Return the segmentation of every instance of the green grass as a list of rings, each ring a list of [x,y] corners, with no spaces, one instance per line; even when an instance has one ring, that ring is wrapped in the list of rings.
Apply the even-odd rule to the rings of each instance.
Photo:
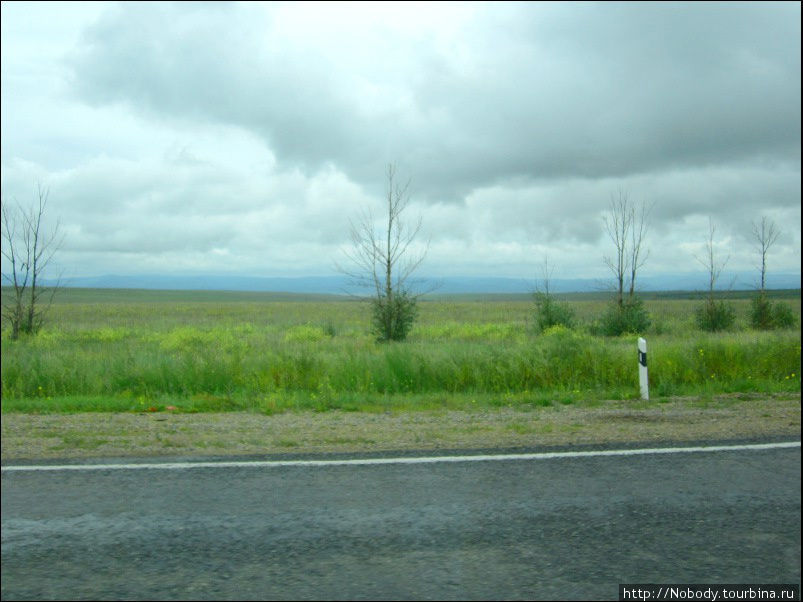
[[[10,341],[5,326],[2,342],[2,411],[7,412],[251,411],[269,413],[291,410],[397,411],[513,406],[522,408],[638,397],[635,336],[604,338],[590,335],[607,302],[583,297],[569,301],[578,319],[577,329],[554,328],[537,335],[534,326],[534,305],[531,300],[467,300],[449,297],[420,303],[420,315],[407,342],[384,344],[373,341],[367,304],[350,300],[256,293],[133,291],[100,291],[65,289],[51,309],[45,329],[37,336]],[[645,302],[653,322],[648,333],[651,397],[729,393],[792,393],[800,391],[800,330],[765,332],[748,329],[749,298],[732,298],[738,320],[731,333],[705,334],[693,322],[698,300],[665,298]],[[780,297],[800,318],[800,294]]]

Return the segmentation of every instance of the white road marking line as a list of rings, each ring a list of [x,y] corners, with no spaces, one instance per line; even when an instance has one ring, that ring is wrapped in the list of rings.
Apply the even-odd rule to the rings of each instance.
[[[248,468],[354,466],[379,465],[430,464],[457,462],[536,460],[617,456],[714,452],[749,450],[763,450],[801,447],[801,441],[775,443],[665,448],[647,448],[611,450],[485,455],[373,458],[330,460],[297,460],[190,462],[143,463],[115,464],[37,465],[2,466],[2,472],[70,471],[113,470],[141,470],[145,469],[168,470],[175,470],[199,468]]]

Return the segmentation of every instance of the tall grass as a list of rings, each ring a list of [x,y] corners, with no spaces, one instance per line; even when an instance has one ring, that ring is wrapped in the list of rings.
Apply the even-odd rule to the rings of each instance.
[[[164,304],[117,302],[107,303],[64,303],[53,306],[50,325],[38,336],[2,342],[2,397],[4,410],[62,411],[80,408],[138,410],[173,403],[187,410],[253,408],[268,411],[285,407],[334,408],[359,408],[460,399],[496,404],[503,400],[532,403],[550,399],[623,398],[638,396],[635,337],[592,337],[593,320],[604,311],[604,302],[571,302],[580,326],[573,330],[558,325],[539,334],[534,326],[534,304],[527,302],[422,302],[420,317],[406,343],[377,343],[370,333],[370,313],[362,303],[341,301],[311,302],[205,302],[173,301]],[[694,328],[693,303],[682,301],[647,301],[654,322],[649,333],[650,383],[655,396],[727,392],[800,392],[800,333],[796,329],[765,332],[741,328],[730,333],[706,334]],[[735,301],[746,324],[749,301]],[[783,301],[800,315],[799,300]]]

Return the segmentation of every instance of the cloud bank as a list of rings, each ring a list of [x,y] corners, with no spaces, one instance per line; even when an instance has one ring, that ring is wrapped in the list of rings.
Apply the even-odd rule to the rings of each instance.
[[[385,166],[391,161],[412,178],[413,211],[422,214],[431,245],[426,270],[435,273],[533,276],[546,254],[567,278],[604,275],[602,255],[609,252],[601,217],[619,189],[654,205],[648,244],[654,251],[645,269],[656,273],[699,269],[692,256],[704,243],[710,216],[735,269],[753,267],[749,224],[767,214],[785,231],[773,252],[776,269],[800,271],[800,5],[796,3],[639,3],[326,4],[123,3],[60,19],[37,5],[3,6],[3,196],[24,200],[42,179],[48,184],[69,240],[63,259],[88,272],[152,269],[234,271],[271,275],[329,273],[348,241],[348,223],[366,206],[381,212]]]

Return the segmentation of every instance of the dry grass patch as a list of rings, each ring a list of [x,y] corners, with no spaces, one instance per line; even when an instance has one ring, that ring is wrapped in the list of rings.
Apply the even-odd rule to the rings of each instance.
[[[2,460],[107,457],[221,455],[326,452],[375,452],[397,450],[484,449],[576,444],[717,440],[777,436],[800,437],[800,395],[791,395],[784,398],[743,398],[725,396],[704,400],[685,398],[661,402],[613,401],[596,403],[587,408],[576,405],[536,408],[525,411],[509,408],[475,411],[434,411],[387,413],[317,412],[290,412],[269,416],[239,412],[213,414],[91,413],[63,415],[2,414]]]

